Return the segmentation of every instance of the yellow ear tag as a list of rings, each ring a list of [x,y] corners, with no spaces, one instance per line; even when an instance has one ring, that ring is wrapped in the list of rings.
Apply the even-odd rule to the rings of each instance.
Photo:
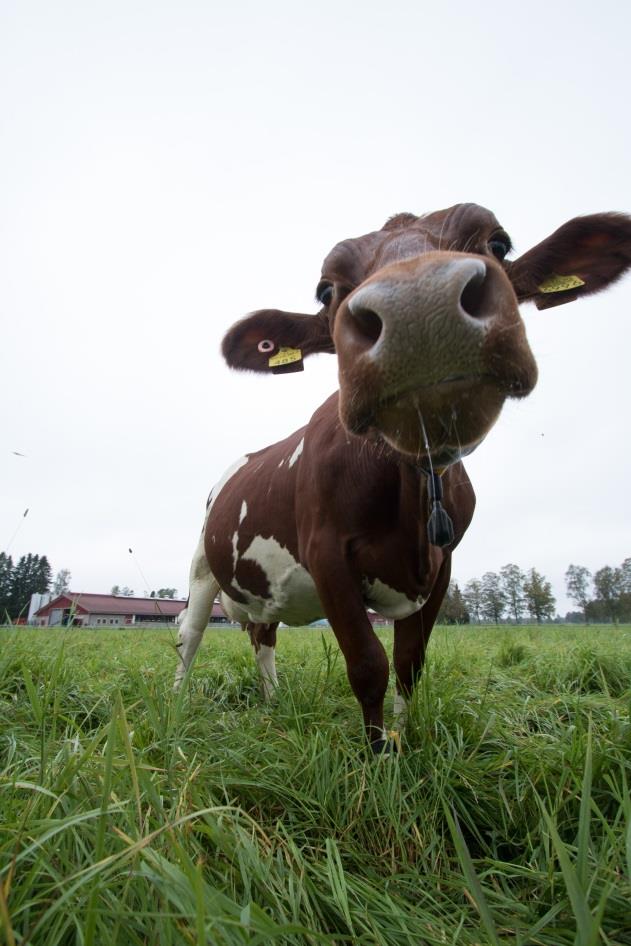
[[[553,274],[538,286],[539,291],[545,293],[553,293],[579,287],[585,285],[585,281],[575,275],[565,276]]]
[[[269,367],[277,367],[293,363],[302,360],[302,354],[301,350],[282,346],[276,354],[269,358],[268,363]]]

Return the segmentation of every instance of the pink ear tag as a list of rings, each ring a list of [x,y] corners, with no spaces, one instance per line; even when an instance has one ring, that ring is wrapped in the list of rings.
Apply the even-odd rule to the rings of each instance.
[[[267,339],[259,341],[257,348],[259,352],[265,354],[272,352],[275,348],[274,341]]]

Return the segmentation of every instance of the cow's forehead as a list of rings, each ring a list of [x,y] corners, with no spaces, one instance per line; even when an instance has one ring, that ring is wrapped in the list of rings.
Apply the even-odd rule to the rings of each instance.
[[[502,230],[498,220],[490,210],[475,204],[463,203],[446,209],[418,216],[410,213],[401,213],[389,219],[381,229],[358,237],[345,240],[337,244],[325,259],[321,274],[332,279],[338,278],[355,283],[360,282],[368,274],[383,265],[416,256],[424,252],[438,249],[468,251],[473,252],[495,232]]]

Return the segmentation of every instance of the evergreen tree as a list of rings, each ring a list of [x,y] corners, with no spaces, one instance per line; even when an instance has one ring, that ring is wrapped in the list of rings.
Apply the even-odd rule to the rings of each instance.
[[[38,584],[42,586],[44,592],[48,592],[50,589],[52,581],[52,568],[46,556],[40,556],[36,568]]]
[[[531,568],[526,577],[524,584],[524,593],[527,607],[530,614],[539,624],[544,620],[554,618],[556,602],[550,582],[534,568]]]
[[[456,581],[451,581],[447,590],[437,617],[437,623],[450,625],[455,624],[464,624],[469,623],[469,615],[461,592]]]
[[[488,572],[482,577],[481,586],[481,591],[482,603],[481,608],[482,616],[496,624],[499,624],[506,607],[507,601],[505,593],[502,586],[502,581],[500,575],[494,572]]]
[[[502,589],[506,598],[507,606],[513,617],[516,624],[520,622],[524,608],[524,597],[523,586],[525,578],[524,574],[518,566],[513,564],[508,564],[502,567],[500,573]]]
[[[20,558],[12,573],[11,586],[9,598],[9,613],[13,621],[27,615],[32,594],[39,593],[46,593],[50,588],[52,569],[46,557],[29,553]]]
[[[0,624],[6,623],[9,611],[12,584],[13,564],[12,557],[1,551],[0,556]]]
[[[587,567],[570,564],[565,574],[566,587],[568,596],[583,610],[585,617],[585,623],[588,621],[587,607],[589,600],[589,586],[592,576]]]

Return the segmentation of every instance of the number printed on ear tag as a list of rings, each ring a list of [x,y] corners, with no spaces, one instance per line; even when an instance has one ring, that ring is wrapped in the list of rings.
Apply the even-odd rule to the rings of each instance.
[[[585,281],[575,275],[566,276],[553,274],[538,286],[538,291],[546,293],[553,293],[579,287],[585,285]]]
[[[281,347],[277,353],[268,360],[269,367],[276,367],[293,363],[302,360],[302,354],[301,350],[287,347]]]

